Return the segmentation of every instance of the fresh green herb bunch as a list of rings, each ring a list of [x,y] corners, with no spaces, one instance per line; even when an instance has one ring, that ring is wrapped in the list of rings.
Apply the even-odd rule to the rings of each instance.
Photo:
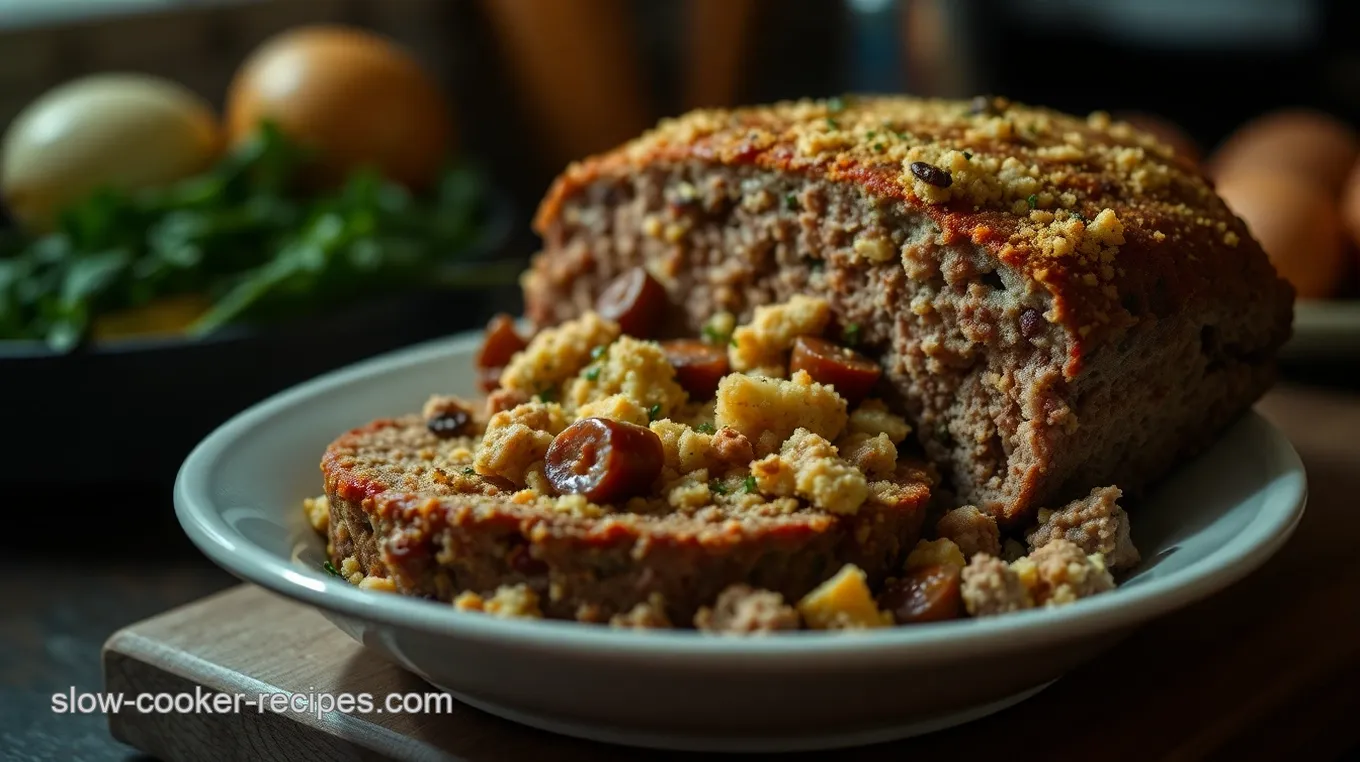
[[[66,350],[81,342],[99,314],[143,306],[162,297],[201,294],[213,304],[189,329],[191,335],[203,335],[230,323],[281,319],[386,290],[430,282],[439,265],[468,248],[478,231],[484,187],[477,173],[455,165],[443,174],[433,192],[421,198],[367,170],[356,171],[337,189],[310,194],[305,187],[308,154],[269,124],[203,174],[163,187],[135,192],[97,191],[61,213],[54,231],[35,238],[11,231],[0,237],[0,339],[44,339],[55,349]]]

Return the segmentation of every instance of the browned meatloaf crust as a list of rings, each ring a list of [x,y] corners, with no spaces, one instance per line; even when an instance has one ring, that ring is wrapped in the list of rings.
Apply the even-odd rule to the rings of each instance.
[[[1276,350],[1290,334],[1293,295],[1240,220],[1232,215],[1199,172],[1147,135],[1098,114],[1082,119],[993,99],[966,103],[854,97],[729,111],[699,111],[669,122],[615,151],[572,166],[556,181],[535,219],[545,247],[524,280],[529,315],[540,324],[554,323],[584,310],[608,280],[629,266],[644,264],[684,308],[670,331],[692,333],[717,309],[747,317],[755,306],[802,293],[826,296],[842,324],[856,324],[863,343],[882,356],[887,379],[915,422],[928,456],[943,466],[962,501],[977,503],[1012,524],[1084,493],[1094,484],[1116,483],[1133,494],[1203,445],[1269,387]]]
[[[851,517],[804,509],[788,513],[742,514],[702,508],[698,512],[646,515],[619,512],[593,518],[516,503],[512,496],[474,474],[434,464],[456,462],[458,448],[472,448],[472,439],[436,439],[418,417],[378,421],[343,435],[328,448],[321,464],[330,508],[329,537],[333,564],[342,569],[345,558],[355,558],[365,574],[391,578],[398,592],[449,601],[465,590],[486,594],[503,585],[526,584],[537,593],[545,616],[603,622],[660,592],[670,621],[688,625],[700,607],[713,604],[720,592],[731,584],[744,583],[797,599],[847,563],[857,564],[875,583],[895,569],[918,538],[930,493],[926,472],[906,467],[899,468],[900,498],[893,507],[867,504]]]

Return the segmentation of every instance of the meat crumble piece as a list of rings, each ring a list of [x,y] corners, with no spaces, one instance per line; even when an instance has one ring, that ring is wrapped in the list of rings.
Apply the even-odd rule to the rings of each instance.
[[[1074,543],[1060,538],[1053,540],[1012,564],[1012,568],[1029,590],[1036,605],[1053,606],[1064,605],[1086,597],[1114,589],[1115,585],[1101,554],[1088,555]]]
[[[756,589],[744,584],[734,584],[724,589],[718,596],[713,606],[700,608],[694,619],[695,626],[702,631],[723,634],[751,634],[800,629],[800,617],[794,608],[786,604],[782,595],[773,591]]]
[[[1040,525],[1027,534],[1031,550],[1037,550],[1060,538],[1073,542],[1087,554],[1102,553],[1110,570],[1121,570],[1133,567],[1140,561],[1140,555],[1131,539],[1128,513],[1116,503],[1123,493],[1117,486],[1095,488],[1084,498],[1072,502],[1060,510],[1039,513]]]
[[[831,317],[830,307],[824,299],[793,295],[786,303],[757,307],[750,323],[736,328],[731,336],[732,346],[728,348],[729,361],[735,370],[763,375],[782,376],[787,362],[787,353],[792,347],[795,339],[804,335],[818,336],[824,331]]]
[[[608,622],[611,627],[630,629],[658,629],[669,628],[673,626],[665,612],[664,601],[660,595],[654,594],[646,601],[638,602],[628,612],[613,615]]]
[[[842,458],[852,464],[870,478],[879,479],[891,475],[897,465],[898,454],[896,447],[886,433],[881,433],[875,436],[860,432],[848,433],[838,441],[837,446]]]
[[[875,599],[868,586],[865,573],[853,564],[847,564],[835,575],[804,596],[797,604],[797,609],[807,626],[813,629],[862,629],[889,626],[894,622],[891,613],[880,611]]]
[[[967,612],[974,617],[997,615],[1027,609],[1033,607],[1033,600],[1018,574],[1007,563],[993,556],[980,554],[973,557],[962,573],[962,595]]]
[[[965,557],[971,558],[980,553],[995,556],[1001,556],[1001,543],[999,530],[995,519],[971,505],[951,510],[942,517],[936,525],[936,531],[942,537],[952,540],[959,548]]]

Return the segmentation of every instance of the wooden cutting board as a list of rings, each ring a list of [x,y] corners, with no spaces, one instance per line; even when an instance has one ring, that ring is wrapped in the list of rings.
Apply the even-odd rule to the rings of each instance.
[[[1148,625],[1098,660],[1065,677],[1029,701],[991,717],[930,736],[856,750],[798,756],[827,760],[994,759],[1170,760],[1329,759],[1360,745],[1360,567],[1354,560],[1360,524],[1360,397],[1285,388],[1262,403],[1261,410],[1288,433],[1305,460],[1310,480],[1310,506],[1293,540],[1263,569],[1220,595]],[[242,586],[116,632],[104,647],[105,690],[127,694],[204,690],[227,693],[364,693],[423,692],[432,690],[412,675],[369,654],[314,611],[252,586]],[[457,704],[449,714],[314,715],[249,711],[238,714],[110,714],[114,737],[165,760],[449,759],[470,760],[612,760],[645,757],[690,758],[575,740],[525,728]]]

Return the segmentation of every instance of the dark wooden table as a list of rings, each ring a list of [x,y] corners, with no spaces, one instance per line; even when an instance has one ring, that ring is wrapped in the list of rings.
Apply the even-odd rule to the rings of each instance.
[[[1288,547],[1266,568],[1280,601],[1251,601],[1234,587],[1206,605],[1234,624],[1239,640],[1204,644],[1187,632],[1186,649],[1230,649],[1240,653],[1237,669],[1204,675],[1184,653],[1166,654],[1165,665],[1177,674],[1147,675],[1143,689],[1164,685],[1168,700],[1188,705],[1213,699],[1213,685],[1242,697],[1230,723],[1202,725],[1195,735],[1207,746],[1182,748],[1168,758],[1195,759],[1211,756],[1226,759],[1327,759],[1360,757],[1360,627],[1360,567],[1351,562],[1360,527],[1360,393],[1284,385],[1259,407],[1290,435],[1308,467],[1312,507],[1328,506],[1328,513],[1310,511],[1310,517],[1341,517],[1341,521],[1305,521]],[[110,738],[103,715],[56,715],[50,710],[52,694],[74,687],[81,692],[101,690],[100,646],[115,629],[232,585],[235,580],[203,559],[182,537],[170,514],[167,484],[129,490],[101,506],[101,519],[41,502],[41,495],[21,495],[7,505],[10,528],[0,548],[0,572],[7,588],[0,596],[0,760],[122,760],[136,752]],[[1139,723],[1116,715],[1105,732],[1087,728],[1080,735],[1109,744]],[[1011,744],[1043,743],[1043,728],[1012,728],[996,743],[999,752]],[[947,734],[920,747],[938,751]],[[1149,626],[1154,629],[1174,625],[1175,617]],[[1201,722],[1187,708],[1184,723]],[[1118,687],[1112,687],[1113,705],[1118,712]],[[29,510],[28,505],[49,505],[48,510]]]

